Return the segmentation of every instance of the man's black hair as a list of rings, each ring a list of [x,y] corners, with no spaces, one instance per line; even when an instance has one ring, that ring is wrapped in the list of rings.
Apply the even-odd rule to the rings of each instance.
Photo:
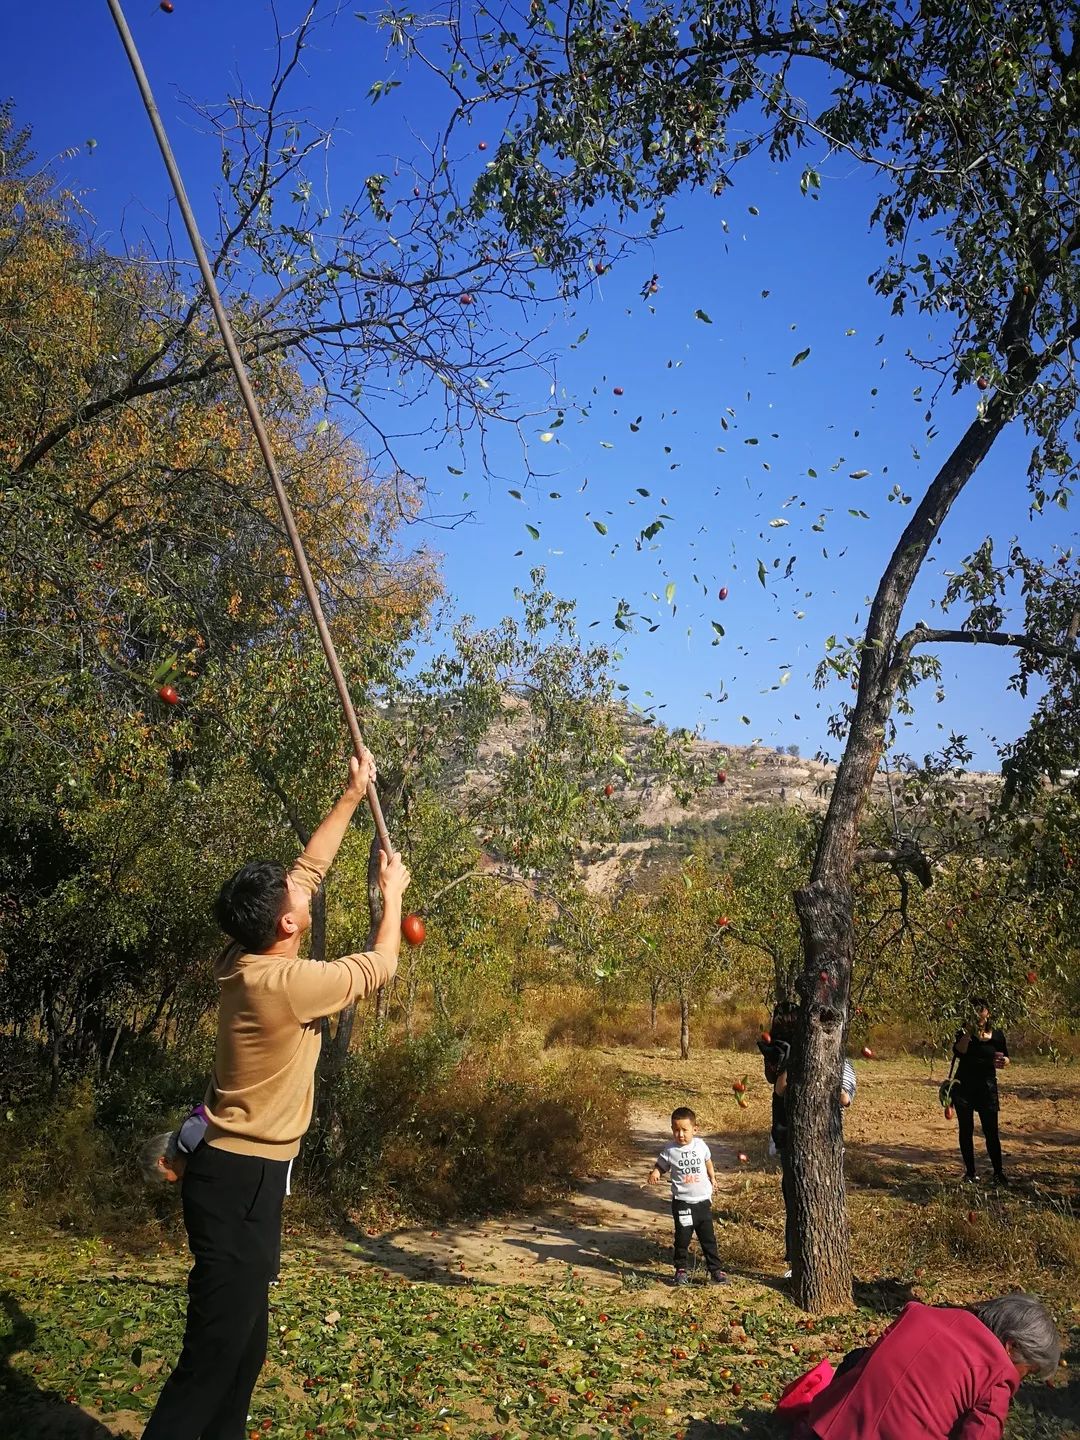
[[[277,921],[285,906],[287,895],[287,873],[285,867],[278,861],[253,861],[247,863],[222,886],[214,906],[215,918],[223,930],[251,953],[262,953],[275,941]]]
[[[696,1123],[696,1116],[694,1111],[690,1108],[686,1106],[680,1106],[673,1110],[671,1117],[671,1123],[673,1127],[677,1121],[687,1120],[692,1123]]]

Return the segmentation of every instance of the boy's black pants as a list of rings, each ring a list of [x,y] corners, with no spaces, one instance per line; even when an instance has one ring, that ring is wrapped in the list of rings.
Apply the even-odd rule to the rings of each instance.
[[[997,1105],[972,1106],[957,1095],[954,1102],[958,1124],[959,1144],[967,1175],[975,1175],[974,1134],[974,1119],[976,1112],[980,1119],[987,1152],[995,1174],[1002,1174],[1003,1162],[999,1133]]]
[[[194,1263],[188,1277],[188,1310],[182,1353],[162,1392],[144,1433],[144,1440],[244,1440],[249,1402],[266,1354],[268,1327],[268,1290],[279,1264],[282,1207],[289,1163],[233,1154],[201,1144],[189,1159],[182,1183],[184,1219]]]
[[[672,1208],[674,1223],[674,1262],[676,1270],[685,1270],[688,1266],[689,1247],[691,1236],[696,1234],[710,1274],[721,1271],[722,1267],[717,1249],[711,1211],[711,1198],[692,1203],[673,1199]]]

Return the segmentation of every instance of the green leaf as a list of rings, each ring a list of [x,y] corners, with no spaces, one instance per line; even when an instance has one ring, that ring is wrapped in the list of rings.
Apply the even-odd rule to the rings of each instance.
[[[537,528],[530,524],[526,524],[525,528],[533,540],[540,540],[540,533]]]
[[[608,534],[607,527],[603,522],[594,519],[592,522],[599,534],[604,535]]]
[[[808,347],[796,354],[791,363],[793,368],[798,366],[804,362],[809,356],[812,348]]]
[[[759,559],[757,562],[757,572],[758,578],[762,586],[765,587],[766,583],[766,567],[763,561]]]
[[[700,309],[695,310],[695,317],[704,323],[711,324],[713,323],[709,315],[704,310]]]
[[[867,469],[860,469],[849,473],[849,478],[857,480],[868,477],[871,472]]]
[[[676,586],[675,582],[669,582],[665,590],[665,597],[667,605],[671,605],[673,602],[676,590]]]

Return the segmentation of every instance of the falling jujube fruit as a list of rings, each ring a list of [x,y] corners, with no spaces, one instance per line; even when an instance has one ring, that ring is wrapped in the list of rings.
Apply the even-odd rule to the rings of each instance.
[[[424,920],[418,913],[408,913],[402,921],[402,934],[410,946],[416,947],[424,943],[426,936],[426,928]]]

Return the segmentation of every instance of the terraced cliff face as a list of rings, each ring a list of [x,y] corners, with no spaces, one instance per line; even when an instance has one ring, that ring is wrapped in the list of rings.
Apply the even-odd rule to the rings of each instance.
[[[687,804],[681,803],[672,784],[649,767],[651,727],[628,712],[624,719],[624,753],[633,770],[634,782],[625,792],[631,810],[623,842],[582,857],[583,874],[590,889],[603,890],[625,872],[626,866],[654,861],[702,833],[726,831],[758,807],[789,806],[822,813],[828,805],[836,766],[760,745],[727,745],[707,740],[691,741],[691,752],[705,777]],[[465,778],[465,784],[482,783],[502,758],[526,744],[530,725],[528,707],[509,698],[502,719],[488,734],[475,766]],[[1000,776],[970,771],[955,776],[951,783],[953,803],[976,819],[985,814],[998,796]],[[882,770],[875,779],[870,805],[891,810],[890,778]],[[900,805],[899,787],[894,773],[891,789]]]

